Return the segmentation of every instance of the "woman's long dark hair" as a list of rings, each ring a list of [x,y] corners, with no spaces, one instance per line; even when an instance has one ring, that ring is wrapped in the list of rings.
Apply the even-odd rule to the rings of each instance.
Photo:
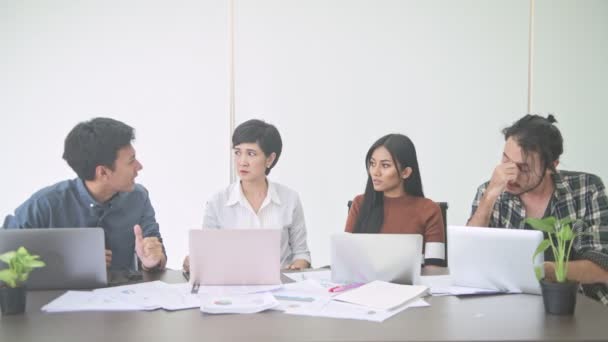
[[[422,186],[421,177],[415,147],[413,143],[407,136],[400,134],[388,134],[374,143],[368,151],[365,160],[365,164],[368,175],[368,178],[363,200],[354,229],[354,233],[379,233],[383,223],[384,215],[383,192],[374,190],[371,176],[369,170],[370,159],[374,151],[379,147],[383,146],[389,151],[399,175],[405,168],[409,167],[413,170],[411,174],[403,183],[404,192],[409,195],[419,197],[424,197]]]

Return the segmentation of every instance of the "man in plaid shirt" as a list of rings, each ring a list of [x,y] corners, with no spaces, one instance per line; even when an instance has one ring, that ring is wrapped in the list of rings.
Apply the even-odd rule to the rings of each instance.
[[[479,187],[472,208],[472,213],[467,226],[531,229],[525,222],[527,217],[538,218],[553,216],[559,219],[568,218],[579,221],[573,224],[573,231],[591,233],[575,238],[567,275],[568,279],[580,282],[586,294],[608,305],[608,222],[608,200],[602,180],[594,175],[580,172],[558,171],[556,168],[563,150],[563,141],[560,131],[552,124],[557,121],[551,114],[547,119],[537,115],[527,115],[502,131],[506,141],[501,163],[495,168],[490,180]],[[546,261],[544,265],[546,279],[555,280],[554,262]],[[551,254],[546,259],[553,260]]]

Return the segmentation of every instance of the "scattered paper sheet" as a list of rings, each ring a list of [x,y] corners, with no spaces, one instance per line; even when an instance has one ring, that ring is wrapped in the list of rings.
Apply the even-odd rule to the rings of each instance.
[[[100,295],[90,291],[67,291],[66,293],[46,305],[42,307],[42,311],[51,313],[58,312],[96,311],[132,311],[141,310],[141,308],[137,306],[128,303],[124,303],[106,296]]]
[[[153,310],[162,308],[163,301],[165,294],[166,284],[160,281],[152,281],[154,282],[149,282],[112,287],[96,289],[92,291],[94,294],[111,298],[116,301],[131,305],[137,307],[141,310]]]
[[[185,309],[196,308],[200,306],[200,299],[198,295],[190,293],[191,288],[188,283],[176,284],[168,284],[159,281],[106,288],[89,291],[69,291],[42,308],[46,312],[100,311],[130,311],[164,309],[173,311]]]
[[[199,286],[198,294],[203,295],[203,294],[216,295],[239,295],[261,293],[275,290],[279,289],[283,287],[280,283],[279,285],[249,285],[235,286],[231,285],[225,286],[202,286],[204,285]]]
[[[319,270],[321,271],[298,272],[282,273],[287,277],[295,281],[295,282],[299,282],[309,280],[314,280],[318,282],[322,286],[327,289],[341,284],[336,283],[332,282],[331,277],[331,270]]]
[[[248,314],[255,313],[271,309],[279,305],[279,303],[270,293],[266,292],[266,293],[253,294],[235,295],[226,296],[204,295],[201,296],[201,302],[200,311],[205,313],[214,314],[225,314],[229,313],[240,314]]]
[[[304,281],[285,284],[283,288],[272,292],[273,296],[278,300],[280,304],[275,310],[286,311],[292,309],[300,309],[304,308],[310,310],[319,310],[331,300],[331,296],[327,289],[314,280],[308,280]]]

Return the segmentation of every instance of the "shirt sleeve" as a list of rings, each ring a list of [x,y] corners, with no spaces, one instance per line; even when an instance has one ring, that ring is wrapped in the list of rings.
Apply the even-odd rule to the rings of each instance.
[[[155,211],[151,204],[150,198],[147,189],[144,188],[145,200],[144,204],[143,213],[140,219],[139,223],[142,229],[143,236],[146,238],[149,237],[154,237],[158,238],[161,243],[163,242],[162,237],[160,233],[159,225],[155,218]],[[166,258],[166,252],[164,244],[162,244],[163,252]]]
[[[478,187],[476,194],[471,207],[471,213],[469,218],[466,222],[470,221],[470,220],[477,210],[479,206],[482,197],[485,192],[486,188],[486,184],[482,184],[482,185]]]
[[[349,209],[347,219],[346,221],[345,232],[350,232],[351,234],[354,230],[357,219],[359,215],[361,203],[362,203],[362,196],[357,196],[353,201],[350,208]]]
[[[50,207],[40,200],[41,199],[30,198],[16,209],[14,215],[6,215],[3,225],[3,228],[9,229],[30,228],[46,228],[50,226]]]
[[[424,244],[425,265],[431,265],[444,266],[445,254],[445,229],[441,212],[439,205],[431,201],[425,212],[430,213],[425,222],[424,238],[425,246]]]
[[[293,260],[302,259],[311,262],[310,252],[307,245],[307,235],[304,214],[302,206],[299,197],[297,197],[293,215],[293,220],[291,225],[289,228],[289,242],[293,255]]]
[[[574,223],[573,228],[575,232],[584,232],[585,234],[576,239],[573,246],[576,255],[576,259],[583,259],[588,260],[596,264],[605,270],[608,270],[608,198],[605,191],[605,187],[599,177],[591,176],[584,188],[586,192],[583,198],[585,203],[580,203],[579,209],[584,207],[584,213],[582,220]],[[603,284],[583,285],[584,292],[595,298],[602,299],[608,306],[608,288]]]

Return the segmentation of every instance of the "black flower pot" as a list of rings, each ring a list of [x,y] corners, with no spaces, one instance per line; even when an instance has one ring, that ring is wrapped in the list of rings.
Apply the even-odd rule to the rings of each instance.
[[[6,315],[21,314],[25,312],[26,296],[26,287],[9,288],[11,287],[2,287],[0,290],[0,307],[2,315]]]
[[[566,282],[562,283],[556,282],[551,282],[543,280],[540,281],[545,309],[547,313],[558,315],[573,315],[576,304],[576,300],[579,284],[576,282]]]

